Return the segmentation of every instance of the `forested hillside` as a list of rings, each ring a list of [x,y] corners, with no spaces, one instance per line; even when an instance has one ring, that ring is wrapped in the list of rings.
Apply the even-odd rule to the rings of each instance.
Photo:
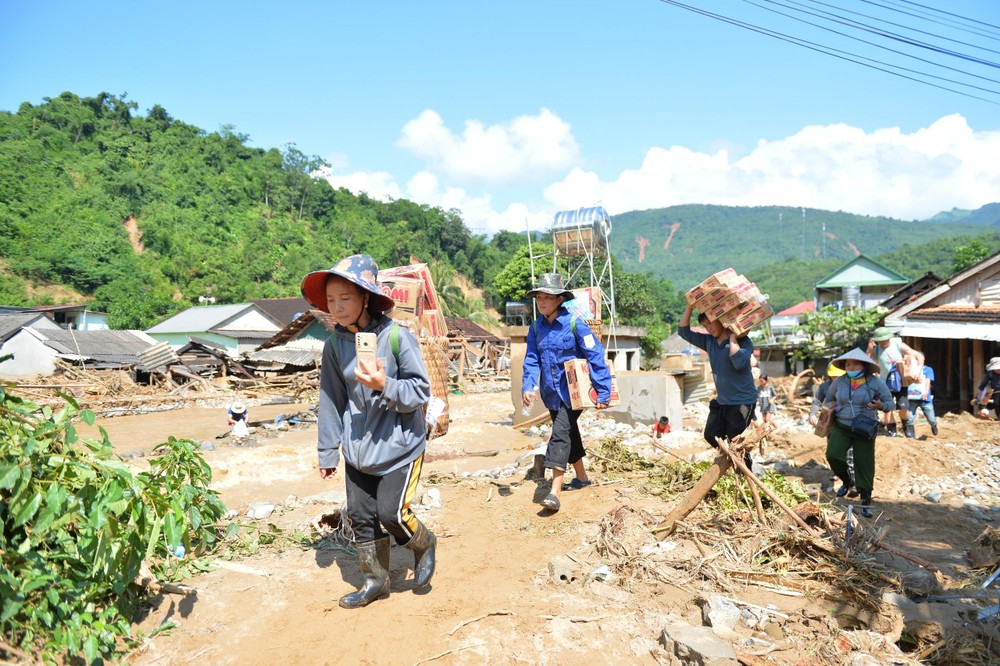
[[[502,312],[504,300],[522,298],[531,276],[525,235],[502,231],[491,238],[472,235],[458,211],[446,211],[405,200],[382,202],[334,188],[311,175],[323,162],[291,145],[266,149],[249,147],[247,138],[228,127],[210,133],[174,118],[160,105],[140,114],[132,101],[104,93],[90,98],[64,93],[37,106],[25,103],[15,112],[0,112],[0,305],[29,305],[88,300],[94,309],[105,311],[115,328],[143,328],[210,295],[219,303],[297,295],[301,276],[354,252],[370,252],[383,266],[408,263],[412,258],[430,263],[449,314],[467,317],[493,307]],[[652,350],[684,308],[679,294],[711,273],[731,266],[757,282],[778,310],[812,296],[812,284],[861,251],[911,278],[932,270],[943,277],[951,274],[956,246],[975,240],[991,252],[1000,249],[1000,203],[972,211],[951,210],[923,223],[796,208],[692,205],[616,214],[612,236],[619,320],[651,330],[647,346]],[[458,283],[485,289],[485,301],[469,301]],[[536,248],[552,240],[542,234]]]
[[[488,284],[523,240],[511,233],[491,243],[470,233],[457,211],[444,211],[403,200],[385,203],[332,188],[326,181],[308,175],[322,163],[291,146],[266,150],[248,147],[246,137],[230,131],[207,132],[171,117],[165,109],[156,105],[144,117],[133,102],[105,93],[87,99],[65,93],[38,106],[23,104],[16,113],[0,112],[0,305],[38,304],[38,285],[58,284],[95,298],[94,308],[108,312],[115,327],[146,327],[163,316],[196,302],[199,296],[213,296],[221,303],[297,294],[300,277],[358,250],[370,253],[385,265],[407,264],[411,256],[461,272],[478,285]]]
[[[762,273],[778,278],[786,267],[792,270],[788,277],[798,280],[808,275],[822,277],[837,266],[861,253],[877,259],[906,245],[912,247],[962,236],[992,238],[1000,229],[1000,205],[992,204],[977,211],[965,211],[961,221],[909,221],[811,209],[783,207],[738,207],[687,205],[653,210],[628,212],[615,216],[611,245],[624,270],[648,272],[671,281],[680,289],[689,288],[712,272],[729,266],[749,276]],[[894,254],[884,263],[910,277],[916,277],[929,270],[942,270],[942,263],[922,252]],[[956,243],[945,241],[937,250]]]

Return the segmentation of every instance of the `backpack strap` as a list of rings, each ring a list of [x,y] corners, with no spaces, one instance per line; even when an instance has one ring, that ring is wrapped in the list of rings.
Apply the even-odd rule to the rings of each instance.
[[[390,346],[393,354],[398,366],[400,350],[400,343],[399,324],[394,321],[389,334]],[[332,332],[329,338],[335,356],[336,354],[335,349],[335,345],[332,344],[336,335]]]
[[[577,336],[577,326],[576,326],[578,317],[575,315],[571,315],[570,327],[575,339]],[[531,327],[537,339],[538,334],[537,327],[537,319],[532,322]]]

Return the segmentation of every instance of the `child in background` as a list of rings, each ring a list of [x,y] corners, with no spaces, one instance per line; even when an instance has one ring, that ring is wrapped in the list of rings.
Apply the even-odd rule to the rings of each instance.
[[[774,415],[775,408],[773,402],[776,394],[775,389],[769,383],[769,377],[766,375],[760,375],[760,383],[757,389],[757,403],[764,423],[775,426]]]
[[[660,439],[663,434],[672,432],[668,417],[664,415],[660,417],[658,422],[653,427],[653,431],[656,439]]]
[[[910,384],[907,390],[908,398],[914,414],[919,409],[924,415],[931,427],[933,437],[938,435],[938,423],[934,409],[931,385],[935,377],[933,369],[924,364],[922,381]]]

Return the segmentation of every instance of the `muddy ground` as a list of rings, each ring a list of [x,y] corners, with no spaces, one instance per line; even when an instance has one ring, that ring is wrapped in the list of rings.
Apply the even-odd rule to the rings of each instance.
[[[316,465],[314,424],[299,424],[286,431],[258,428],[254,444],[237,446],[227,438],[224,407],[200,407],[99,420],[118,450],[142,467],[144,453],[171,434],[213,444],[205,456],[215,472],[213,485],[242,521],[251,502],[273,502],[277,508],[261,525],[272,523],[285,534],[300,534],[316,546],[270,547],[187,580],[196,596],[158,595],[136,628],[148,633],[169,619],[177,626],[152,638],[126,660],[133,665],[242,664],[558,664],[680,663],[660,639],[666,623],[703,624],[702,601],[720,590],[718,576],[683,574],[664,565],[660,578],[621,575],[635,570],[601,555],[597,546],[612,514],[664,517],[678,500],[645,493],[642,474],[601,474],[591,462],[594,486],[563,493],[563,510],[553,515],[538,505],[546,486],[527,479],[532,450],[544,440],[544,433],[515,431],[507,386],[501,384],[485,392],[450,396],[450,433],[429,443],[418,514],[439,535],[438,564],[430,591],[413,592],[410,551],[392,548],[392,595],[361,610],[342,610],[336,600],[359,584],[359,572],[351,548],[331,538],[322,541],[311,525],[318,516],[335,510],[343,496],[343,476],[321,482]],[[879,438],[877,453],[876,514],[868,529],[886,529],[883,540],[940,568],[937,585],[950,589],[984,577],[969,567],[969,549],[987,527],[997,527],[1000,488],[982,466],[1000,450],[1000,424],[977,421],[965,415],[943,415],[939,437],[930,437],[927,425],[918,426],[919,439]],[[735,574],[721,592],[746,604],[773,608],[769,631],[740,626],[727,642],[746,664],[917,663],[913,655],[891,657],[892,650],[865,642],[864,628],[886,632],[892,621],[877,622],[825,585],[793,585],[795,562],[784,570],[790,584],[760,584]],[[786,409],[762,459],[806,483],[814,500],[839,512],[846,504],[822,489],[830,487],[823,442],[793,420],[793,410]],[[699,436],[699,410],[691,410],[684,429],[662,439],[673,455],[689,459],[712,457]],[[672,536],[659,547],[651,536],[642,548],[689,554],[685,558],[719,562],[718,552],[700,553],[692,547],[691,533]],[[251,404],[250,420],[267,421],[305,409],[308,404]],[[920,569],[905,559],[879,551],[868,558],[892,574]],[[685,521],[708,536],[722,529],[706,511],[698,510]],[[967,606],[945,608],[943,626],[962,622],[971,609]],[[516,474],[489,477],[510,468],[520,459]],[[602,581],[597,573],[609,563],[612,576]],[[753,530],[752,513],[741,516]]]

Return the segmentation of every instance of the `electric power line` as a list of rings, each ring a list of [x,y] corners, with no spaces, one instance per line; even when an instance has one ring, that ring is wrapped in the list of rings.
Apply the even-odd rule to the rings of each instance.
[[[813,42],[784,33],[706,10],[674,0],[660,0],[660,2],[723,22],[840,59],[929,86],[999,106],[1000,102],[918,78],[892,70],[897,69],[910,72],[920,76],[939,79],[954,85],[979,88],[966,83],[906,68]],[[981,89],[987,92],[999,94],[992,90]],[[856,58],[870,61],[864,63]]]

